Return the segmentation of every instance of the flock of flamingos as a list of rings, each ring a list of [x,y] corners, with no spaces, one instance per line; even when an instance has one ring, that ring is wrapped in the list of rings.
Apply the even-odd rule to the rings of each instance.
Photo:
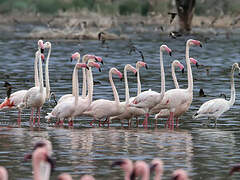
[[[72,80],[72,93],[64,95],[57,101],[56,105],[50,113],[45,117],[48,121],[53,118],[57,118],[57,124],[63,125],[64,119],[68,120],[69,126],[73,126],[73,119],[77,116],[89,116],[93,118],[90,124],[93,125],[94,121],[99,121],[99,126],[101,126],[101,119],[106,118],[102,124],[109,123],[115,120],[122,121],[127,119],[130,126],[132,118],[136,118],[138,127],[138,117],[146,115],[143,123],[143,127],[147,128],[149,115],[156,114],[154,119],[163,118],[169,118],[166,124],[170,129],[174,129],[174,117],[176,120],[176,128],[178,125],[178,118],[188,110],[192,102],[193,96],[193,80],[191,67],[191,63],[197,64],[197,60],[189,57],[189,50],[191,46],[198,46],[202,47],[201,43],[197,40],[189,39],[186,43],[186,60],[188,81],[188,85],[187,89],[181,89],[178,85],[175,73],[175,65],[183,70],[183,66],[179,61],[175,60],[172,64],[172,72],[173,78],[176,88],[171,90],[165,91],[165,76],[163,62],[163,53],[166,52],[171,56],[171,49],[166,45],[160,45],[160,52],[161,87],[160,93],[150,89],[146,91],[141,92],[140,74],[138,70],[142,67],[147,68],[147,64],[141,60],[136,63],[136,68],[129,64],[125,65],[124,71],[125,89],[125,102],[120,102],[117,90],[113,81],[113,75],[117,75],[120,79],[124,78],[122,74],[118,69],[113,67],[109,71],[109,79],[115,100],[99,99],[93,101],[93,81],[92,68],[96,68],[101,71],[99,62],[103,63],[102,57],[87,54],[83,56],[82,61],[78,52],[72,54],[71,59],[77,61],[73,71]],[[25,108],[31,108],[30,124],[35,124],[36,119],[40,124],[40,111],[45,101],[51,98],[50,88],[48,67],[51,50],[51,43],[38,40],[38,49],[35,54],[34,72],[35,86],[27,90],[20,90],[11,94],[11,86],[8,82],[4,82],[7,89],[7,96],[0,106],[0,109],[7,109],[18,108],[18,123],[21,123],[21,111]],[[232,64],[231,79],[231,97],[229,101],[222,98],[218,98],[205,102],[193,116],[193,118],[206,117],[215,119],[215,126],[218,118],[234,104],[235,98],[234,71],[236,69],[240,70],[238,63]],[[127,74],[128,70],[132,72],[137,76],[138,90],[136,97],[130,97],[128,87]],[[48,53],[45,68],[45,85],[44,87],[42,62],[44,59],[43,50],[48,48]],[[79,97],[79,90],[78,69],[82,69],[83,82],[82,83],[82,95]],[[33,118],[34,109],[36,112],[35,118]]]

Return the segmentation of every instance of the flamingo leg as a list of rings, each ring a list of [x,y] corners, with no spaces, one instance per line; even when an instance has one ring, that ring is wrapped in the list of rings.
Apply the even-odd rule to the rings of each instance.
[[[35,116],[33,122],[34,126],[37,118],[38,111],[38,107],[36,110]]]
[[[101,127],[101,119],[99,119],[99,127]]]
[[[90,126],[93,126],[93,124],[95,121],[95,119],[94,119],[90,122]]]
[[[102,125],[105,126],[105,123],[108,122],[108,117],[106,117],[106,118]]]
[[[155,120],[155,129],[157,126],[157,117]]]
[[[108,129],[109,127],[110,121],[110,117],[108,117],[107,119],[108,125]]]
[[[60,119],[59,124],[61,126],[63,126],[64,122],[64,119]]]
[[[73,121],[71,117],[69,120],[69,126],[72,127],[73,127]]]
[[[138,129],[139,121],[138,117],[136,117],[136,118],[136,126]]]
[[[179,120],[177,116],[176,119],[176,128],[178,128]]]
[[[21,123],[21,110],[19,110],[18,113],[18,119],[17,122],[19,126]]]
[[[170,118],[169,116],[170,125],[170,129],[173,130],[174,128],[174,118],[173,120],[174,116],[174,113],[172,112],[170,112]]]
[[[143,124],[144,128],[147,128],[148,123],[149,113],[146,113],[146,114]]]
[[[32,124],[33,118],[33,116],[34,108],[31,108],[31,113],[30,120],[30,124]]]
[[[41,108],[39,106],[38,111],[38,127],[40,124],[40,114]]]

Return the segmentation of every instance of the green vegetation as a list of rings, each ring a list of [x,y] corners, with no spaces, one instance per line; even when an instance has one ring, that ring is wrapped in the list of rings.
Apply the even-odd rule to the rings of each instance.
[[[24,12],[33,12],[48,13],[52,14],[56,13],[60,11],[78,11],[82,9],[86,9],[91,11],[104,14],[119,15],[130,15],[134,13],[140,14],[145,16],[152,12],[165,14],[170,11],[174,11],[174,0],[33,0],[0,0],[0,13],[9,13],[17,11]],[[240,13],[240,1],[236,0],[201,0],[197,0],[195,12],[198,15],[224,15],[226,14],[235,15]]]

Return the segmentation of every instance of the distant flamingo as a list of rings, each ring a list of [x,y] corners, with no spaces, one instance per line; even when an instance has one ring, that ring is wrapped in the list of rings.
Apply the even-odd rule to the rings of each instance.
[[[124,180],[130,180],[131,173],[133,172],[133,162],[131,160],[127,159],[124,159],[116,161],[111,165],[112,167],[119,166],[123,169],[125,173]]]
[[[4,102],[0,104],[0,110],[3,109],[13,109],[17,108],[18,110],[18,119],[17,121],[20,126],[21,120],[21,109],[17,106],[23,102],[23,99],[27,91],[28,90],[20,90],[16,92],[15,91],[12,95],[10,92],[10,96],[5,98]],[[43,41],[41,40],[39,40],[38,43],[38,51],[41,52],[43,51],[44,47]],[[35,66],[38,61],[38,52],[36,52],[35,57]],[[35,70],[35,74],[34,76],[35,78],[38,77],[38,70],[36,66]],[[35,86],[37,86],[39,82],[38,81],[37,83],[38,79],[35,79]],[[43,53],[42,55],[41,53],[41,58],[44,59]],[[11,87],[9,86],[8,85],[8,89],[11,91]],[[10,89],[9,88],[10,87]]]
[[[78,75],[78,71],[74,69],[72,76],[72,94],[66,94],[61,97],[58,101],[57,103],[60,103],[61,101],[66,99],[70,97],[70,98],[74,98],[74,92],[76,92],[76,89],[79,89]],[[87,54],[85,55],[84,55],[82,59],[82,63],[87,63],[88,60],[95,60],[102,63],[103,65],[103,61],[101,57],[93,55]],[[82,70],[83,81],[82,90],[82,97],[85,98],[86,96],[86,71],[84,67]],[[80,63],[80,54],[77,52],[71,56],[71,61],[73,60],[77,60],[77,63]]]
[[[161,180],[163,173],[164,169],[163,165],[163,161],[157,158],[153,159],[155,160],[152,160],[150,169],[151,173],[152,171],[156,171],[155,172],[154,180]]]
[[[234,77],[234,73],[235,69],[238,69],[240,74],[240,69],[238,63],[234,63],[232,66],[231,73],[231,97],[229,101],[222,98],[218,98],[210,100],[201,105],[201,106],[197,112],[198,113],[194,114],[193,118],[196,119],[200,117],[204,117],[213,118],[215,119],[215,125],[216,127],[217,120],[222,114],[230,109],[233,105],[235,101],[235,90]]]
[[[178,60],[174,60],[171,65],[172,75],[172,76],[174,83],[176,89],[179,89],[179,87],[175,72],[175,67],[178,66],[182,71],[183,73],[184,71],[184,67]]]
[[[117,116],[113,117],[110,118],[110,121],[115,120],[121,120],[127,119],[128,121],[128,126],[132,125],[130,120],[134,117],[139,118],[137,117],[144,115],[146,112],[146,110],[140,108],[132,107],[127,106],[127,108],[125,112]],[[147,64],[145,62],[139,61],[136,64],[137,77],[137,81],[138,87],[137,94],[138,96],[141,92],[141,88],[140,75],[139,69],[142,67],[145,67],[147,70]],[[129,92],[127,80],[127,73],[125,73],[125,68],[124,70],[125,88],[125,101],[126,105],[128,105],[136,98],[134,97],[129,98]],[[138,119],[137,120],[137,127],[138,125]]]
[[[132,174],[131,176],[131,180],[134,179],[136,178],[134,177],[141,177],[141,180],[149,180],[150,178],[150,169],[148,165],[148,164],[143,161],[139,161],[141,160],[137,161],[136,161],[134,165],[134,169]]]
[[[152,111],[152,113],[157,113],[162,109],[169,109],[170,113],[169,120],[171,128],[172,130],[174,127],[174,121],[173,119],[175,115],[173,115],[177,112],[186,112],[190,106],[192,102],[193,94],[193,80],[192,73],[189,56],[189,47],[193,45],[196,45],[201,47],[201,45],[200,41],[189,39],[186,44],[186,60],[188,75],[188,88],[186,89],[172,89],[167,91],[164,96],[162,102],[155,107],[154,108]]]
[[[159,113],[155,115],[155,125],[156,127],[156,122],[158,118],[166,118],[170,116],[170,111],[167,109],[161,109]],[[179,89],[179,87],[177,79],[175,74],[175,70],[174,66],[178,64],[179,61],[175,60],[172,64],[172,76],[176,89]],[[178,117],[182,115],[182,114],[188,110],[186,109],[185,111],[183,109],[179,109],[180,110],[182,111],[178,111],[178,110],[178,108],[175,112],[174,116],[176,119],[176,128],[178,125]],[[192,58],[190,58],[190,62],[196,65],[196,66],[198,65],[198,61],[196,59]],[[180,69],[185,70],[181,68],[183,68],[183,65],[179,65]],[[186,106],[187,109],[188,108],[187,106]],[[169,122],[165,123],[168,124],[168,123]],[[153,110],[154,112],[154,109]]]
[[[146,113],[147,112],[143,123],[144,127],[147,127],[147,123],[151,109],[153,108],[162,101],[165,91],[165,76],[163,62],[163,51],[165,51],[169,53],[170,56],[171,54],[172,50],[165,45],[161,45],[160,48],[160,60],[161,78],[161,92],[159,93],[151,90],[145,91],[139,94],[130,104],[130,106],[139,108],[146,109]]]
[[[174,171],[172,175],[172,179],[177,180],[189,180],[188,176],[186,171],[182,169],[178,169]]]
[[[118,94],[112,78],[112,74],[114,74],[118,75],[121,80],[122,78],[122,73],[115,68],[111,68],[109,72],[109,80],[112,87],[113,92],[114,96],[114,101],[107,100],[105,99],[101,99],[93,101],[87,111],[86,111],[82,114],[93,117],[93,123],[96,119],[97,120],[99,121],[99,125],[100,127],[100,120],[105,117],[106,117],[106,120],[108,123],[109,126],[109,119],[111,116],[115,116],[120,114],[124,112],[126,109],[125,105],[121,104],[120,103]]]
[[[64,100],[57,104],[54,108],[51,113],[47,113],[49,114],[45,117],[49,122],[50,120],[50,119],[54,117],[58,119],[61,123],[66,118],[68,118],[69,122],[69,125],[71,125],[71,121],[74,117],[74,113],[76,109],[78,102],[79,97],[78,93],[74,92],[75,99],[69,98]],[[79,68],[87,68],[87,65],[84,63],[77,63],[74,68],[75,69],[77,70]]]
[[[8,173],[5,167],[1,166],[0,167],[0,180],[8,180]]]

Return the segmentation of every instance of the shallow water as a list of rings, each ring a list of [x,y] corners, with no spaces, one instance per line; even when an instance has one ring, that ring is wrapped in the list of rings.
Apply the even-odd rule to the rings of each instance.
[[[43,117],[52,110],[51,103],[46,102],[41,113],[41,127],[29,127],[30,110],[25,110],[22,119],[21,129],[17,125],[17,111],[0,112],[0,138],[0,165],[4,165],[10,173],[10,179],[32,179],[31,162],[24,162],[23,158],[26,153],[30,152],[35,141],[39,138],[49,139],[53,144],[54,153],[53,157],[56,161],[56,167],[51,179],[55,179],[61,172],[68,172],[76,179],[85,174],[92,174],[98,179],[123,179],[123,172],[118,168],[111,169],[110,165],[115,160],[123,158],[129,158],[133,160],[145,160],[149,163],[153,158],[160,157],[165,163],[165,179],[169,178],[172,171],[177,168],[185,168],[192,179],[225,179],[229,171],[229,167],[239,162],[240,135],[239,130],[240,125],[239,118],[239,75],[235,74],[236,90],[236,101],[233,107],[218,120],[218,124],[215,129],[212,122],[210,127],[204,126],[205,119],[193,120],[192,115],[200,106],[205,101],[219,96],[220,93],[225,93],[230,99],[230,72],[232,63],[239,61],[240,35],[232,35],[229,40],[223,35],[211,37],[207,42],[203,42],[203,48],[191,47],[190,56],[196,58],[200,64],[211,67],[208,75],[205,68],[192,67],[194,80],[194,95],[193,102],[188,112],[181,118],[180,127],[172,132],[164,128],[165,120],[159,120],[157,129],[154,125],[153,116],[147,131],[141,127],[137,128],[133,127],[129,129],[126,124],[122,129],[120,122],[114,122],[110,128],[89,127],[90,118],[79,118],[75,120],[74,128],[55,128],[53,120],[49,125]],[[102,98],[113,99],[112,92],[108,79],[108,70],[115,65],[122,72],[125,64],[129,63],[133,65],[141,58],[136,54],[128,54],[128,42],[123,40],[107,41],[107,47],[102,47],[98,41],[90,40],[85,41],[63,40],[52,40],[52,52],[49,66],[51,90],[56,93],[57,99],[67,93],[71,93],[71,79],[74,63],[69,61],[71,54],[79,50],[82,55],[89,53],[103,57],[104,63],[103,72],[94,71],[94,79],[100,81],[102,85],[94,85],[94,99]],[[136,46],[143,51],[149,70],[141,69],[142,90],[151,89],[160,92],[159,46],[165,42],[173,51],[173,56],[164,55],[164,59],[166,78],[166,90],[174,88],[170,71],[170,63],[175,59],[179,59],[185,66],[185,42],[189,37],[181,37],[176,40],[153,32],[151,33],[131,34],[131,38]],[[28,40],[5,37],[0,42],[0,77],[1,81],[7,80],[12,84],[14,92],[23,89],[27,89],[33,86],[33,66],[37,40]],[[136,77],[129,72],[129,83],[131,96],[136,96]],[[181,87],[187,87],[187,75],[177,70],[177,76]],[[124,83],[114,78],[121,100],[124,100]],[[206,97],[198,97],[199,88],[205,89]],[[0,88],[1,102],[6,94],[5,89]],[[203,36],[191,36],[191,38],[203,40]],[[239,178],[240,176],[236,174],[233,179]]]

